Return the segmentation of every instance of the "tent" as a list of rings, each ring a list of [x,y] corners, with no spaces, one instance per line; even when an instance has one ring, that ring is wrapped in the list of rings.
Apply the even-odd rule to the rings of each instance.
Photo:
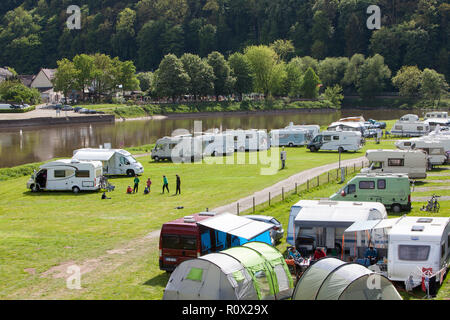
[[[319,260],[307,269],[297,283],[292,298],[294,300],[401,300],[401,297],[393,285],[387,278],[368,269],[358,264],[352,263],[346,263],[340,260],[330,257],[326,257]]]
[[[199,258],[185,261],[178,266],[172,274],[165,289],[163,300],[250,300],[275,299],[285,299],[291,296],[293,288],[293,281],[283,257],[277,249],[265,243],[259,242],[249,242],[242,246],[231,248],[220,252],[206,255]]]

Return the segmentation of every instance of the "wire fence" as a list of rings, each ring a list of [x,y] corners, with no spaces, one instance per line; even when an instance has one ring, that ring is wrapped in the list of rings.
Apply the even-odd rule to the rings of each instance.
[[[339,168],[333,169],[321,174],[306,180],[304,183],[297,183],[297,182],[290,186],[286,186],[282,187],[275,192],[268,192],[267,195],[266,201],[258,204],[255,196],[252,197],[252,205],[244,205],[238,201],[236,204],[236,214],[239,215],[243,213],[249,214],[267,208],[285,201],[292,196],[295,195],[301,196],[302,193],[306,193],[318,187],[341,181],[344,178],[358,172],[369,164],[368,161],[363,160],[359,163],[352,163],[354,165],[342,166],[343,170]],[[342,176],[341,171],[344,171]]]

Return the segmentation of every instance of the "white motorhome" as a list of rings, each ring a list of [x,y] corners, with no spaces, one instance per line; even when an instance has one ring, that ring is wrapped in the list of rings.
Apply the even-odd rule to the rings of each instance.
[[[382,230],[384,235],[386,245],[382,247],[378,256],[379,261],[384,261],[383,263],[370,266],[369,268],[388,277],[392,281],[408,282],[413,287],[420,285],[422,281],[423,271],[428,270],[432,275],[436,275],[436,283],[442,279],[448,268],[450,263],[450,218],[446,217],[410,217],[404,216],[399,218],[376,220],[365,223],[356,223],[348,228],[345,232],[345,236],[357,233],[357,237],[365,241],[360,241],[355,245],[359,248],[357,257],[364,258],[364,249],[367,248],[368,242],[367,238],[372,236],[372,232]]]
[[[275,129],[270,131],[270,135],[271,146],[277,147],[280,146],[286,146],[290,147],[299,146],[303,146],[307,144],[311,140],[312,136],[310,134],[308,130],[302,129],[293,129],[290,128],[286,129]]]
[[[430,132],[430,128],[429,124],[419,120],[419,116],[412,114],[408,114],[403,116],[396,122],[391,130],[390,134],[411,137],[418,136],[422,136],[427,134]]]
[[[346,250],[352,247],[351,242],[356,239],[347,238],[346,242],[342,245],[342,237],[345,230],[356,221],[361,221],[387,218],[387,214],[386,209],[382,203],[374,202],[359,202],[341,201],[319,200],[302,200],[291,207],[287,231],[287,242],[294,245],[298,248],[302,248],[308,251],[316,247],[327,247],[327,249],[336,249],[343,248]]]
[[[226,130],[225,133],[229,135],[233,136],[235,152],[236,151],[242,152],[247,151],[253,151],[266,150],[271,147],[269,137],[266,130],[252,129],[247,130]]]
[[[427,154],[421,150],[399,150],[379,149],[377,150],[367,150],[365,157],[369,160],[370,164],[368,168],[364,168],[360,171],[363,173],[402,173],[407,174],[410,179],[423,179],[427,176],[426,172],[428,165]]]
[[[300,129],[307,130],[310,134],[311,138],[318,134],[320,131],[320,126],[318,125],[294,125],[293,122],[290,122],[288,126],[285,127],[285,129]]]
[[[50,190],[61,191],[70,190],[76,193],[83,191],[94,191],[100,189],[100,179],[102,175],[102,163],[99,161],[81,161],[74,159],[61,159],[41,165],[38,172],[33,174],[27,183],[27,188],[35,192],[42,190]]]
[[[203,156],[220,156],[229,155],[233,154],[235,150],[234,147],[234,143],[233,136],[229,134],[223,133],[205,133],[200,136],[202,140]]]
[[[426,113],[424,118],[425,120],[432,119],[448,119],[448,112],[442,111],[431,111],[433,112],[428,112]]]
[[[134,158],[128,151],[121,149],[108,149],[86,148],[78,149],[73,152],[73,159],[76,159],[86,161],[101,161],[103,165],[103,173],[106,175],[124,175],[131,176],[143,174],[144,170],[143,165]]]
[[[174,162],[187,162],[198,161],[202,159],[202,144],[203,142],[200,136],[198,137],[192,137],[192,135],[180,135],[175,137],[168,136],[161,138],[157,140],[155,146],[151,152],[151,157],[154,161],[167,160]]]
[[[344,122],[338,121],[330,124],[327,129],[329,131],[347,131],[360,132],[363,137],[367,137],[369,136],[369,132],[364,123],[365,122],[342,121]]]
[[[319,134],[315,136],[313,140],[309,144],[308,142],[307,148],[312,152],[320,150],[332,150],[344,152],[345,151],[357,151],[361,149],[363,145],[363,140],[360,132],[352,131],[324,131]]]
[[[428,156],[428,160],[431,166],[436,165],[441,165],[447,162],[446,149],[446,143],[437,139],[429,139],[417,138],[415,139],[411,139],[404,141],[400,140],[395,143],[396,147],[402,150],[421,150],[425,152]]]

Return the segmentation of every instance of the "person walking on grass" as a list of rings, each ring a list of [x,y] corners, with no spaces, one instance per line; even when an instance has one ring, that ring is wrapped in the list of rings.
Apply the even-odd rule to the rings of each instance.
[[[140,181],[137,175],[135,175],[134,184],[133,193],[137,193],[138,191],[139,183]]]
[[[178,174],[176,176],[176,194],[181,194],[181,180]]]
[[[164,190],[167,189],[168,194],[169,192],[168,181],[165,175],[163,175],[163,187],[162,192],[164,195]]]
[[[146,183],[147,185],[148,190],[149,194],[151,190],[151,186],[152,182],[150,178],[151,177],[149,177]]]
[[[281,170],[285,168],[285,164],[287,156],[287,154],[283,146],[281,153],[280,154],[280,159],[282,163],[282,165]]]

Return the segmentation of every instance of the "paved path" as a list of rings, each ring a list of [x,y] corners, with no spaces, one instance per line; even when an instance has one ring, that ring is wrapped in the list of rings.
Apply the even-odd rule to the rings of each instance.
[[[415,187],[413,190],[413,192],[422,192],[442,190],[450,190],[450,186],[432,186],[428,187]]]
[[[431,196],[425,196],[421,197],[412,197],[411,200],[413,202],[419,202],[426,201],[430,200]],[[446,201],[450,200],[450,196],[440,196],[438,199],[438,201]]]

